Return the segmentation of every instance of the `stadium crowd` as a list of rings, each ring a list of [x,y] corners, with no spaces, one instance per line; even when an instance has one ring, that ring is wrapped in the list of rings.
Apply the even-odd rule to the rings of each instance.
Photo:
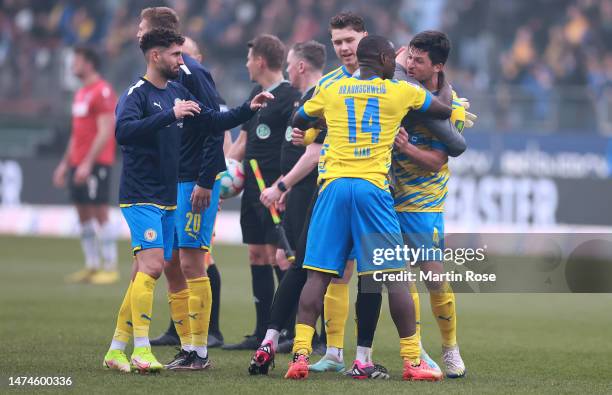
[[[559,115],[558,121],[548,126],[552,129],[597,129],[596,113],[603,117],[609,112],[612,81],[612,0],[543,0],[500,2],[485,0],[435,0],[424,2],[416,0],[388,0],[375,2],[363,1],[351,2],[350,9],[365,16],[371,31],[391,38],[397,43],[406,43],[414,33],[430,27],[446,31],[453,41],[449,73],[458,90],[472,96],[475,103],[496,103],[494,122],[481,119],[481,127],[510,128],[525,120],[524,111],[529,111],[529,119],[542,122]],[[5,111],[14,111],[14,103],[28,103],[18,108],[50,108],[52,112],[66,112],[67,106],[56,100],[58,91],[71,93],[75,87],[67,69],[67,49],[77,44],[93,44],[105,55],[105,74],[117,89],[122,89],[135,77],[133,65],[142,62],[133,40],[138,11],[145,7],[164,3],[176,9],[184,24],[186,33],[204,46],[207,65],[213,70],[220,89],[231,104],[248,93],[250,84],[244,71],[245,42],[257,34],[265,32],[276,35],[288,44],[313,39],[326,43],[331,51],[325,20],[345,7],[346,3],[335,0],[212,0],[204,1],[182,0],[118,0],[99,2],[80,0],[0,0],[0,81],[3,87],[0,97]],[[521,120],[514,119],[509,108],[516,104],[517,112]]]

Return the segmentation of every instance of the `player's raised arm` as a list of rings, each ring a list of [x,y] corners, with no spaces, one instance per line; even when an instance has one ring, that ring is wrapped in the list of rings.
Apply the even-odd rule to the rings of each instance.
[[[449,120],[444,120],[434,119],[428,116],[423,116],[422,122],[434,136],[438,138],[447,148],[449,155],[455,157],[460,155],[468,148],[464,137]],[[405,81],[420,85],[416,80],[408,76],[406,69],[402,65],[401,60],[396,59],[396,64],[394,78],[401,81]]]
[[[134,88],[139,86],[140,82],[126,92],[128,93],[119,101],[117,108],[116,117],[115,136],[119,144],[124,145],[136,142],[144,136],[148,134],[156,133],[158,129],[166,126],[176,121],[175,113],[172,108],[162,111],[146,117],[143,116],[145,107],[144,98],[140,96]]]
[[[195,122],[204,126],[208,126],[215,133],[223,134],[227,129],[231,129],[244,123],[253,117],[255,113],[269,101],[275,98],[270,92],[261,92],[249,101],[238,107],[222,112],[200,105],[200,111],[191,118],[186,118],[190,122]],[[191,100],[196,99],[190,94]],[[178,101],[176,105],[180,104]]]
[[[417,110],[430,115],[435,118],[442,119],[446,119],[450,118],[452,112],[452,108],[448,105],[439,100],[439,99],[430,93],[431,92],[426,91],[426,96],[425,100],[422,106]]]

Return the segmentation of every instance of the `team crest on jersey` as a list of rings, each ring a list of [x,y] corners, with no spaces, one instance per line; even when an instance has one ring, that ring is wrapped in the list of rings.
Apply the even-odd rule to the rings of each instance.
[[[256,134],[258,138],[263,140],[269,138],[271,134],[271,130],[269,126],[265,124],[259,124],[256,130]]]
[[[157,238],[157,233],[154,229],[150,228],[146,230],[145,229],[144,236],[145,240],[149,242],[152,242],[156,240]]]
[[[292,140],[292,132],[293,128],[290,126],[288,126],[286,130],[285,137],[285,138],[287,142],[291,142]]]

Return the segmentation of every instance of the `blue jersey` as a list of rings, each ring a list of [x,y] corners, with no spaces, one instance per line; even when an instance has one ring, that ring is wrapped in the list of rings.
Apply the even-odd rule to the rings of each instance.
[[[223,150],[224,133],[212,133],[208,130],[212,125],[207,125],[202,128],[189,127],[185,124],[180,151],[179,180],[183,182],[195,181],[201,186],[211,190],[217,174],[225,169],[225,162]],[[183,54],[184,65],[181,66],[181,70],[178,80],[188,91],[207,107],[219,111],[220,96],[216,89],[215,84],[209,71],[197,61],[187,55]]]
[[[153,204],[167,208],[173,208],[176,204],[179,163],[179,152],[183,127],[193,127],[205,133],[220,133],[224,130],[237,126],[251,118],[254,113],[246,102],[240,107],[223,113],[215,111],[199,103],[202,111],[197,116],[176,120],[173,109],[176,100],[188,100],[199,101],[181,85],[175,82],[168,82],[166,89],[159,89],[143,78],[121,94],[116,110],[116,121],[115,136],[123,154],[123,165],[120,184],[119,201],[122,206],[128,206],[134,204]]]

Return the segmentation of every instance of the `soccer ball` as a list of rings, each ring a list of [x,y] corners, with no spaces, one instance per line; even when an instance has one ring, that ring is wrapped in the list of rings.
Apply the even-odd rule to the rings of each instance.
[[[219,176],[220,180],[220,197],[223,199],[227,199],[236,196],[243,190],[245,177],[244,172],[243,164],[233,159],[226,159],[227,170],[221,172]]]

